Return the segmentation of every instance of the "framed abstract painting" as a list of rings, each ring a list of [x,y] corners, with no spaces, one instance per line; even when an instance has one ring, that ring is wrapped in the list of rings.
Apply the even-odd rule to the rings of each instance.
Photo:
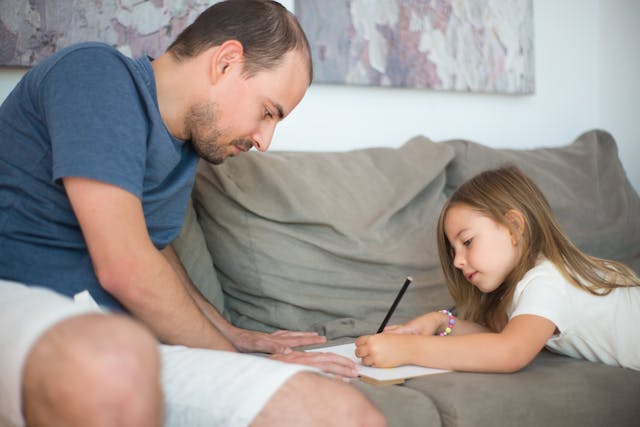
[[[295,0],[295,11],[310,41],[314,64],[315,82],[323,83],[422,88],[441,90],[511,94],[530,94],[534,92],[533,23],[532,0]]]
[[[100,41],[116,47],[122,52],[133,57],[148,55],[154,57],[162,53],[169,45],[178,33],[194,20],[202,11],[217,1],[209,0],[67,0],[2,0],[0,4],[0,66],[27,67],[34,65],[44,58],[70,44],[85,41]]]

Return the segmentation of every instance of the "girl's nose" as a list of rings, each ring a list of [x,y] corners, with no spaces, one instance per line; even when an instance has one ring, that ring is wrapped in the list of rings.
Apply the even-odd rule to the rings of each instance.
[[[463,266],[465,265],[465,261],[463,256],[460,253],[456,252],[453,262],[455,268],[462,270]]]

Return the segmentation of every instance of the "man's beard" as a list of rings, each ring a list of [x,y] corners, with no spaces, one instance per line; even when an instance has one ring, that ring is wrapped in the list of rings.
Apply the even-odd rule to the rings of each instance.
[[[203,104],[199,104],[192,106],[189,113],[185,119],[185,129],[190,137],[190,141],[192,146],[200,158],[212,164],[221,164],[230,154],[229,150],[234,145],[247,151],[254,145],[247,139],[237,139],[232,141],[225,145],[220,141],[223,134],[218,125],[216,114],[219,106],[214,102]]]

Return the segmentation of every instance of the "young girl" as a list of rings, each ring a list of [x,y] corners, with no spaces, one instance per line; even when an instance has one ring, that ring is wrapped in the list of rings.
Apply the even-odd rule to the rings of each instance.
[[[481,173],[462,185],[447,201],[438,220],[438,248],[446,282],[461,317],[456,318],[447,310],[428,313],[401,325],[388,326],[382,334],[359,337],[356,342],[356,354],[366,366],[385,367],[412,364],[462,371],[493,372],[514,372],[528,365],[544,347],[565,355],[640,371],[640,336],[636,330],[640,320],[640,278],[622,263],[588,256],[575,247],[561,229],[544,196],[535,184],[516,167],[505,167]]]

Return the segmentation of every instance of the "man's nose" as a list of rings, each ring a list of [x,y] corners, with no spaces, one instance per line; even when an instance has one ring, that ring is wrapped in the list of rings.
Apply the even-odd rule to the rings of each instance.
[[[252,140],[257,150],[263,152],[267,151],[270,146],[273,136],[275,131],[276,123],[266,123],[261,125],[257,132],[256,131],[252,137]]]

